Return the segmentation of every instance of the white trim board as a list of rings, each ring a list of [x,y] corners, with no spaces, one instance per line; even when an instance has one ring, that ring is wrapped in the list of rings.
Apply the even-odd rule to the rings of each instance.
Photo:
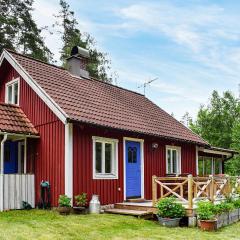
[[[0,66],[1,66],[4,59],[6,59],[18,73],[28,84],[33,90],[45,103],[61,121],[65,124],[68,117],[67,115],[61,108],[42,88],[27,72],[16,60],[10,53],[5,50],[4,50],[0,58]]]
[[[124,193],[124,200],[126,200],[126,152],[125,154],[126,148],[126,141],[140,142],[140,146],[141,170],[141,198],[144,198],[145,195],[144,190],[144,139],[133,138],[127,137],[123,137],[123,169],[124,187],[123,191]]]
[[[72,199],[71,203],[73,203],[73,125],[70,123],[69,123],[65,125],[65,195],[66,195]]]

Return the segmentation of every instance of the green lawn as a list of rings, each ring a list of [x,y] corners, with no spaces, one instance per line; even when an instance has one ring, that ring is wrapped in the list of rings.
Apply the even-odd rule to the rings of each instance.
[[[170,229],[159,226],[156,222],[144,220],[140,220],[133,217],[114,215],[109,215],[105,214],[99,215],[80,215],[60,216],[55,212],[35,210],[30,211],[13,211],[0,213],[0,239],[81,239],[105,239],[103,240],[114,239],[118,240],[123,239],[169,239],[173,240],[184,239],[184,240],[191,239],[191,240],[196,239],[202,240],[209,239],[211,240],[240,239],[240,222],[224,228],[217,232],[212,233],[202,232],[196,228],[192,229],[188,228],[178,228]]]

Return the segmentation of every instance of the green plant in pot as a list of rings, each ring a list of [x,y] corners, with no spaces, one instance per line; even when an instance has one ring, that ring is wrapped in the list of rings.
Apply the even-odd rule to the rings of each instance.
[[[59,202],[58,212],[62,215],[69,215],[71,211],[71,198],[70,198],[66,195],[60,195],[59,198],[58,204]]]
[[[73,208],[75,213],[77,214],[86,213],[87,198],[87,194],[85,193],[81,193],[83,194],[80,194],[76,196],[75,197],[75,201],[76,207]]]
[[[179,226],[179,222],[182,217],[184,217],[185,213],[185,209],[182,205],[182,204],[176,202],[176,199],[173,197],[167,197],[169,198],[164,198],[159,200],[156,205],[157,209],[158,209],[157,216],[160,224],[164,226],[171,227],[175,227]]]
[[[216,221],[217,221],[215,216],[216,210],[216,209],[213,203],[212,202],[202,201],[198,203],[197,210],[197,214],[198,218],[200,221],[200,226],[202,230],[210,231],[214,231],[216,228]]]

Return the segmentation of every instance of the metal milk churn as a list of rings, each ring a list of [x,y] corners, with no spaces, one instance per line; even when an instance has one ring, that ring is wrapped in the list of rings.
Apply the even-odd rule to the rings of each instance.
[[[92,213],[99,214],[100,212],[100,205],[99,196],[97,195],[92,195],[92,198],[89,204],[89,211],[90,215]]]

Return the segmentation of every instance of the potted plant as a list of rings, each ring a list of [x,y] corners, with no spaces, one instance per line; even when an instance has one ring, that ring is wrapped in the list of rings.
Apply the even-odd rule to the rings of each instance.
[[[80,194],[76,196],[75,197],[75,201],[76,207],[73,207],[75,213],[78,214],[85,214],[86,212],[87,198],[87,194],[85,193],[81,193],[83,194]]]
[[[216,221],[217,221],[215,217],[215,207],[213,203],[209,202],[201,201],[203,202],[199,202],[197,208],[197,214],[198,218],[200,221],[200,228],[203,230],[210,231],[214,231],[216,228]]]
[[[67,197],[69,196],[64,195],[60,195],[59,198],[59,203],[58,212],[62,215],[69,215],[71,211],[71,198]]]
[[[182,204],[176,202],[176,199],[173,197],[167,197],[169,198],[164,198],[159,200],[156,205],[156,206],[158,210],[157,215],[159,223],[164,226],[169,227],[175,227],[179,226],[179,222],[182,217],[184,217],[185,213],[185,209],[182,205]]]

